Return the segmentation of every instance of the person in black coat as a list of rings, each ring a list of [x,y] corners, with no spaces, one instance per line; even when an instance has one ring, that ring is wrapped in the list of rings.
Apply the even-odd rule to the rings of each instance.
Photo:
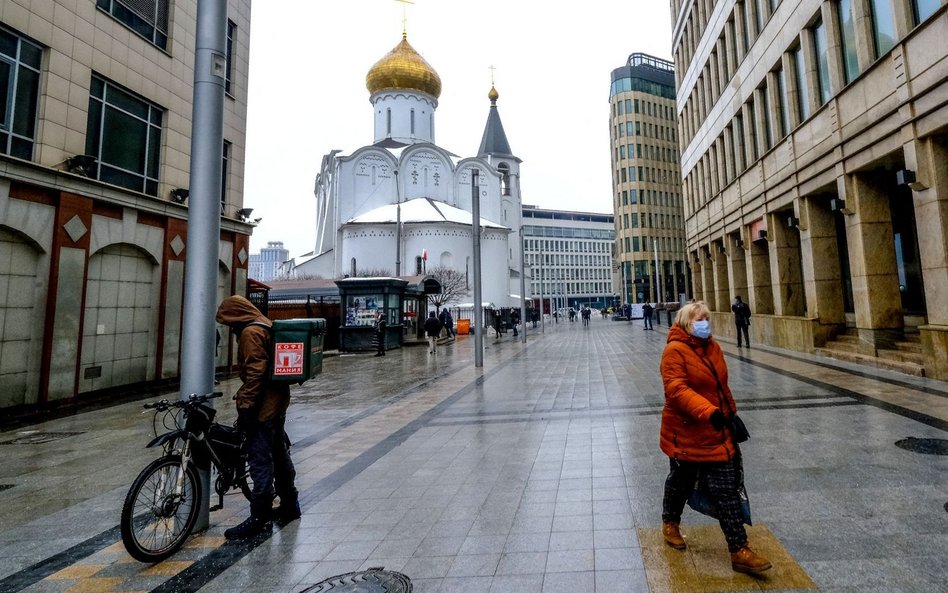
[[[438,319],[435,312],[431,311],[427,319],[424,324],[424,328],[429,341],[429,354],[437,354],[437,340],[443,328],[442,324]]]
[[[749,335],[749,326],[751,314],[750,306],[743,302],[741,296],[735,296],[735,302],[732,306],[732,311],[735,316],[735,321],[737,337],[737,343],[738,347],[742,347],[742,333],[743,335],[743,341],[749,349],[750,348]]]
[[[375,356],[385,356],[385,336],[387,327],[387,323],[382,312],[377,313],[377,319],[375,329],[374,341],[376,342],[377,352]]]

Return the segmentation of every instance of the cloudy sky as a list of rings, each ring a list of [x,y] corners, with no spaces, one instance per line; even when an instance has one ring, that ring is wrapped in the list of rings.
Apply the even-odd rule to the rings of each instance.
[[[436,114],[436,144],[465,158],[476,153],[488,114],[492,70],[499,95],[498,107],[513,153],[522,159],[521,182],[524,203],[550,208],[610,212],[612,208],[608,126],[610,71],[625,64],[628,54],[641,51],[670,60],[670,24],[668,0],[588,0],[584,2],[521,0],[417,0],[407,7],[408,42],[439,72],[443,88]],[[244,201],[262,221],[252,234],[251,247],[255,253],[269,241],[283,241],[293,257],[312,250],[315,230],[315,200],[313,189],[322,156],[336,148],[347,154],[373,141],[373,119],[364,77],[373,64],[401,41],[402,4],[393,0],[257,0],[252,9],[248,129]]]

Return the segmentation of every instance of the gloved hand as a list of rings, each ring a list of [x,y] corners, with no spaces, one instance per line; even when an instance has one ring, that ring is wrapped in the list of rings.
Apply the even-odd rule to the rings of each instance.
[[[723,430],[725,423],[725,419],[723,413],[719,410],[715,410],[711,415],[709,419],[712,426],[717,430]]]
[[[254,428],[257,423],[257,415],[256,410],[249,408],[237,408],[238,416],[235,426],[239,429],[245,432],[248,432]]]

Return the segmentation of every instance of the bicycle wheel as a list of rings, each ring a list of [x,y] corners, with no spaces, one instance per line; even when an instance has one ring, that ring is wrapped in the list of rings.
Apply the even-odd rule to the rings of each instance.
[[[123,544],[131,556],[137,560],[150,563],[160,562],[175,553],[183,544],[191,532],[197,519],[201,497],[201,486],[193,465],[189,464],[184,476],[182,491],[178,495],[176,488],[181,469],[181,456],[166,456],[153,461],[137,476],[126,497],[121,514],[121,533]]]

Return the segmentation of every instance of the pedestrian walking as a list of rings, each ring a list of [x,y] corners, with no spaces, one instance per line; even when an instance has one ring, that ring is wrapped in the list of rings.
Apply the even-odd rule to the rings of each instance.
[[[652,322],[653,322],[653,314],[654,310],[652,306],[649,302],[645,302],[643,306],[643,312],[644,330],[654,330]]]
[[[735,296],[735,302],[731,308],[735,316],[734,320],[735,322],[737,338],[737,344],[739,348],[742,347],[742,336],[743,342],[750,349],[749,332],[749,328],[751,313],[750,307],[742,301],[742,296]]]
[[[379,311],[376,316],[376,320],[374,338],[377,350],[376,357],[381,356],[385,356],[386,350],[386,336],[387,324],[383,312]]]
[[[435,312],[431,311],[427,319],[424,324],[424,328],[429,341],[429,354],[437,354],[437,340],[443,326],[436,316]]]
[[[582,309],[581,314],[584,327],[588,327],[590,321],[591,315],[591,309],[587,306]]]
[[[515,308],[511,310],[510,315],[511,324],[513,333],[513,337],[518,337],[518,326],[520,323],[521,318],[519,309]]]
[[[536,328],[539,321],[539,314],[540,316],[539,309],[535,308],[531,310],[532,328]]]
[[[748,547],[739,492],[743,470],[740,450],[726,426],[736,414],[736,406],[728,385],[728,369],[720,347],[711,336],[710,311],[702,301],[681,307],[670,330],[661,361],[661,372],[664,386],[665,404],[662,412],[660,446],[670,461],[670,471],[665,481],[662,518],[664,540],[671,547],[681,550],[687,548],[679,527],[684,506],[698,479],[706,485],[718,511],[718,520],[727,542],[733,570],[744,573],[759,574],[771,568],[771,563]]]
[[[242,384],[234,396],[238,413],[237,426],[245,432],[249,471],[253,484],[250,500],[250,517],[224,532],[225,539],[239,539],[252,537],[271,528],[274,519],[281,523],[288,523],[299,518],[301,514],[295,482],[296,472],[288,448],[289,441],[285,433],[285,416],[290,396],[288,384],[270,382],[270,372],[272,349],[271,321],[243,296],[233,295],[224,299],[216,314],[216,321],[231,328],[237,337],[237,363]],[[281,500],[277,510],[272,507],[275,496]]]
[[[456,337],[453,327],[454,325],[453,318],[448,308],[443,308],[439,318],[446,332],[447,337],[452,338],[452,339]]]

